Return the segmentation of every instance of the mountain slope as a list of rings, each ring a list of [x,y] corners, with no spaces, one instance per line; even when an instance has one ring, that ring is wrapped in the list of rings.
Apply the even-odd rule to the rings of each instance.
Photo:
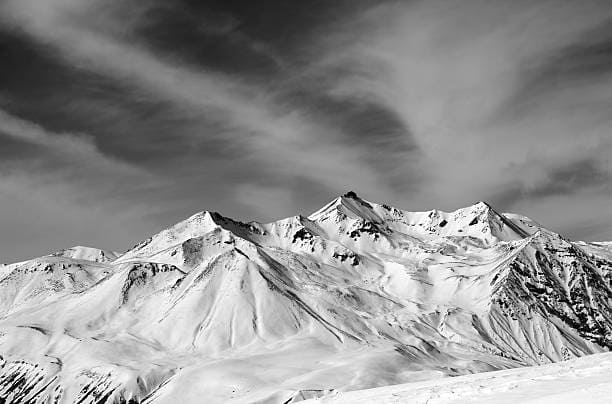
[[[78,247],[9,267],[0,272],[1,315],[0,320],[0,396],[12,402],[100,403],[127,400],[152,403],[195,402],[206,396],[209,402],[284,402],[323,395],[330,390],[353,390],[425,379],[542,364],[605,351],[612,345],[611,291],[612,255],[606,244],[573,243],[520,215],[502,214],[483,202],[452,212],[409,212],[363,200],[352,192],[338,198],[311,215],[292,217],[270,223],[242,223],[212,212],[199,213],[147,239],[121,255]]]

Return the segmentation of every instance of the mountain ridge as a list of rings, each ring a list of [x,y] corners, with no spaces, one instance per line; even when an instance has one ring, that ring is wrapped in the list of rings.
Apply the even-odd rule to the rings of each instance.
[[[348,391],[445,375],[449,376],[554,362],[609,350],[612,346],[612,259],[607,244],[572,242],[520,215],[500,213],[483,201],[451,212],[438,211],[410,212],[365,200],[349,191],[308,216],[299,215],[268,223],[239,222],[215,212],[201,211],[141,242],[121,255],[79,246],[0,270],[0,354],[5,362],[0,367],[0,396],[11,402],[118,402],[124,401],[162,403],[182,399],[193,402],[204,393],[213,402],[286,402],[333,389]],[[240,373],[235,361],[243,363],[250,372]],[[259,371],[268,375],[265,380],[256,376]],[[301,363],[296,368],[282,363]]]

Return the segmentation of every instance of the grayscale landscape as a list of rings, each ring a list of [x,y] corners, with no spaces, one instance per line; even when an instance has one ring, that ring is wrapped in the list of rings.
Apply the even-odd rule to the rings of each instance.
[[[299,215],[267,224],[239,222],[215,212],[200,212],[150,237],[122,254],[78,246],[39,258],[2,267],[0,341],[3,353],[0,393],[11,402],[138,402],[149,403],[204,402],[285,403],[311,398],[329,398],[333,402],[399,402],[387,397],[398,391],[410,403],[425,397],[442,402],[483,396],[484,403],[495,392],[524,395],[583,373],[590,383],[564,387],[571,393],[590,394],[592,388],[599,389],[612,368],[612,354],[605,353],[612,345],[612,243],[573,242],[521,215],[503,214],[483,202],[451,212],[410,212],[364,200],[350,191],[308,216]],[[574,364],[533,367],[587,356],[594,358]],[[544,397],[555,400],[560,390],[551,388]],[[478,374],[517,367],[520,371]],[[362,393],[358,390],[400,384]],[[447,376],[458,376],[476,374],[448,381]],[[432,382],[400,385],[424,379]]]
[[[0,404],[198,404],[235,403],[553,404],[612,403],[612,2],[608,0],[138,0],[0,0]]]

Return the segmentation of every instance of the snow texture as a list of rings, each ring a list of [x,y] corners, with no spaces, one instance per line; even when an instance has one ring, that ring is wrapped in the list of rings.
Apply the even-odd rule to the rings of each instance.
[[[201,212],[143,241],[122,254],[85,247],[75,247],[28,261],[0,267],[0,398],[9,403],[254,403],[288,403],[311,399],[335,402],[426,402],[477,397],[499,394],[509,400],[531,391],[533,377],[554,387],[557,379],[568,389],[552,391],[578,398],[599,390],[597,379],[611,360],[606,353],[612,346],[612,244],[573,242],[520,215],[500,213],[484,202],[451,212],[410,212],[363,200],[351,191],[308,216],[296,216],[266,224],[238,222],[214,212]],[[574,381],[582,374],[593,374],[593,386]],[[554,364],[593,354],[593,369],[588,359]],[[573,363],[588,369],[576,374]]]

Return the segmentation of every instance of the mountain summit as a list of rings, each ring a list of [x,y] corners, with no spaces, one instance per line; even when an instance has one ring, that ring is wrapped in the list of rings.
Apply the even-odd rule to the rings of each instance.
[[[44,257],[0,267],[0,395],[6,402],[27,403],[140,403],[207,402],[286,403],[346,391],[427,379],[549,363],[609,350],[612,346],[612,257],[611,244],[572,242],[521,215],[500,213],[483,201],[455,211],[410,212],[364,200],[349,191],[308,216],[299,215],[270,223],[242,223],[213,212],[201,212],[139,243],[122,255],[79,246]]]

